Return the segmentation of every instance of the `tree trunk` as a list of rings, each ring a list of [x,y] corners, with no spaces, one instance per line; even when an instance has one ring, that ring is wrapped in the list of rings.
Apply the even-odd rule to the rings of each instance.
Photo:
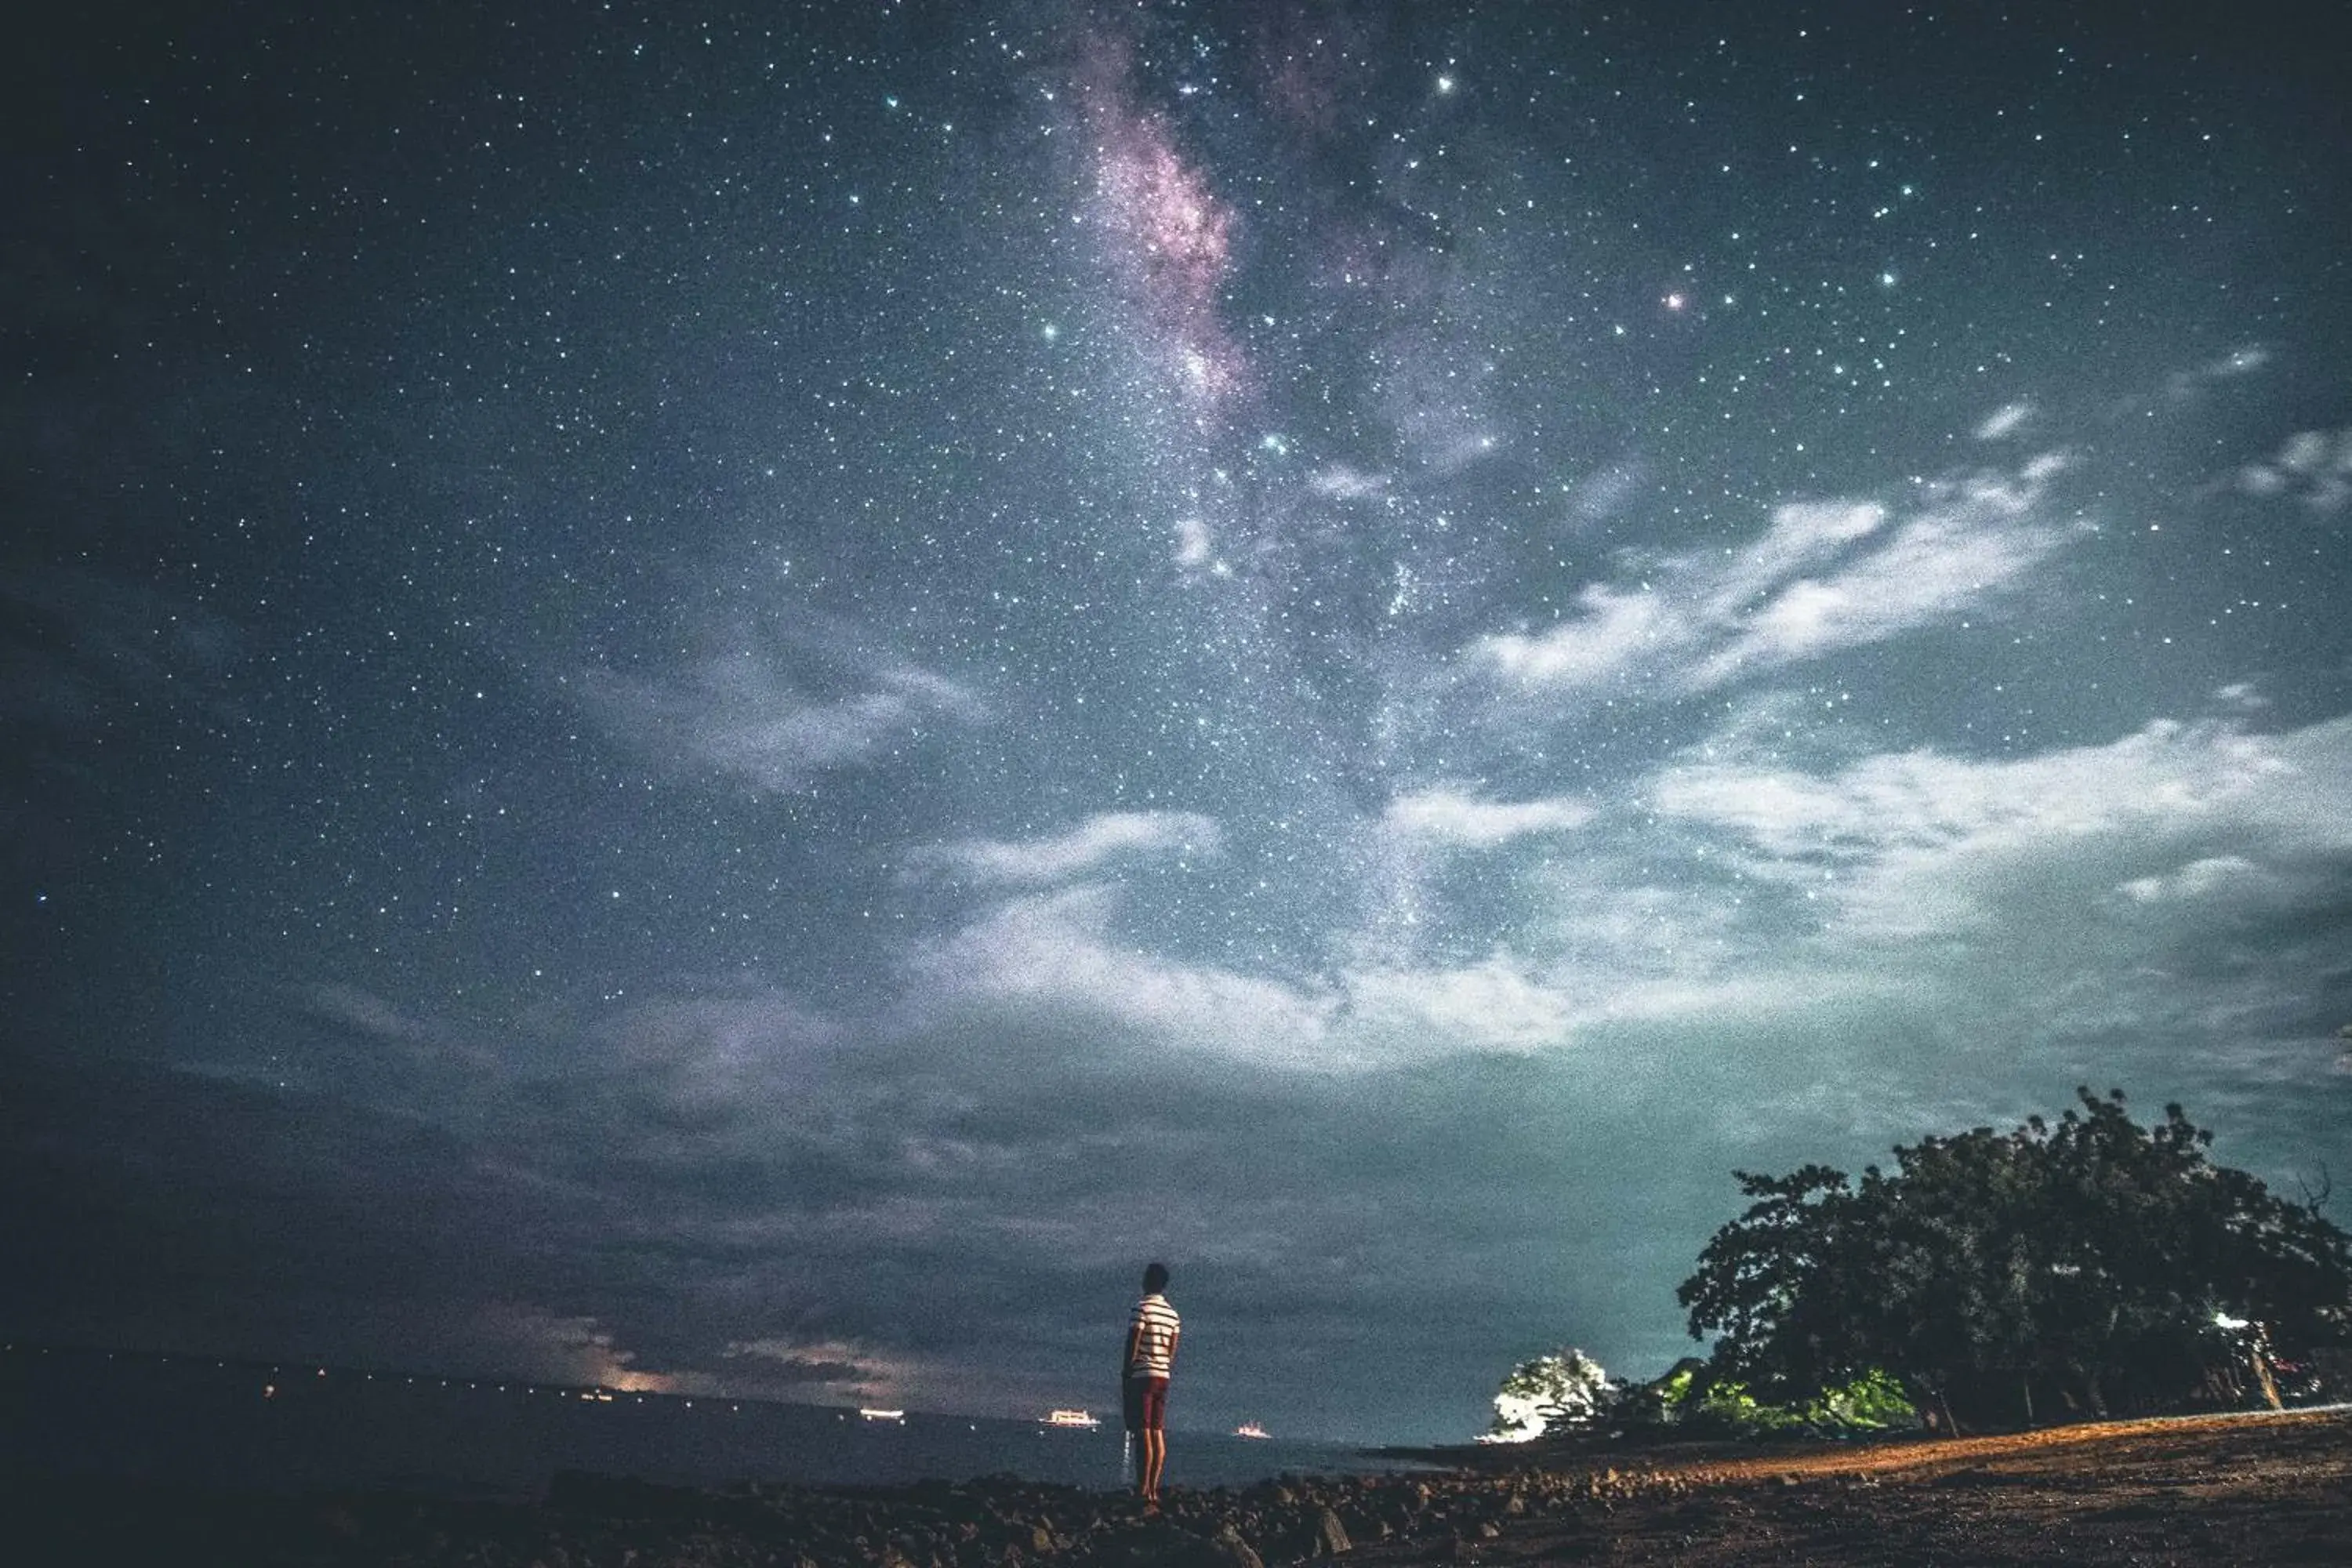
[[[2036,1421],[2033,1405],[2030,1373],[2021,1373],[2021,1387],[2024,1414],[2024,1425],[2028,1429],[2035,1426]]]
[[[2252,1352],[2252,1364],[2267,1405],[2272,1411],[2283,1410],[2284,1406],[2274,1379],[2268,1357],[2258,1344]]]

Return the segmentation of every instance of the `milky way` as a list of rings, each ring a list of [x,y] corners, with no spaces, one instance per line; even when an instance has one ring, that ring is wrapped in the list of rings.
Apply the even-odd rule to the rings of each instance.
[[[1165,1258],[1186,1321],[1182,1420],[1351,1438],[1459,1437],[1514,1361],[1569,1342],[1643,1375],[1688,1352],[1672,1289],[1737,1203],[1730,1171],[1874,1159],[1895,1141],[2056,1109],[2080,1082],[2188,1104],[2227,1158],[2281,1185],[2352,1165],[2352,636],[2341,613],[2352,487],[2343,96],[2292,17],[1919,16],[1857,7],[1045,4],[622,11],[518,5],[348,18],[231,6],[125,30],[68,21],[9,100],[10,531],[0,563],[7,977],[0,1172],[42,1202],[0,1205],[0,1331],[33,1340],[257,1352],[1003,1415],[1092,1403],[1142,1262]]]

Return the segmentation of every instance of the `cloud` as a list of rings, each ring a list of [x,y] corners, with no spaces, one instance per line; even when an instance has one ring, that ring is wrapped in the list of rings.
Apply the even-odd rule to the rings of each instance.
[[[471,1326],[477,1354],[459,1358],[491,1367],[518,1363],[537,1379],[568,1384],[597,1386],[622,1392],[668,1393],[680,1391],[677,1378],[633,1368],[636,1353],[620,1347],[614,1335],[593,1316],[558,1313],[528,1305],[491,1304],[474,1314]]]
[[[1757,855],[1749,868],[1761,877],[1809,882],[1816,899],[1827,898],[1849,931],[1878,940],[2000,930],[2024,899],[2086,919],[2100,899],[2119,887],[2137,903],[2168,901],[2252,875],[2253,868],[2352,854],[2352,819],[2340,805],[2352,795],[2352,720],[2335,720],[2280,735],[2257,735],[2225,724],[2158,721],[2117,741],[2014,760],[1974,761],[1923,750],[1869,757],[1828,774],[1717,763],[1672,769],[1654,779],[1650,796],[1662,816],[1728,830]]]
[[[1066,880],[1101,868],[1113,861],[1145,857],[1213,857],[1220,851],[1223,837],[1215,821],[1199,814],[1170,812],[1103,812],[1089,817],[1067,832],[1053,837],[1016,841],[974,838],[915,848],[908,857],[908,869],[918,876],[951,878],[984,885],[1041,885]]]
[[[2177,402],[2195,397],[2205,387],[2215,383],[2242,378],[2263,370],[2273,358],[2270,349],[2259,343],[2243,345],[2203,363],[2171,374],[2167,381],[2167,394]]]
[[[969,1033],[990,1018],[1070,1027],[1086,1039],[1117,1041],[1165,1065],[1170,1050],[1234,1061],[1284,1075],[1362,1074],[1401,1063],[1495,1051],[1523,1052],[1562,1043],[1583,1011],[1520,956],[1500,949],[1477,962],[1456,965],[1354,964],[1313,980],[1247,973],[1118,942],[1109,934],[1118,899],[1109,889],[1089,888],[1010,900],[946,937],[918,947],[908,965],[906,1003],[924,1027]]]
[[[1362,472],[1345,464],[1333,464],[1310,475],[1307,483],[1309,489],[1318,495],[1339,500],[1359,500],[1384,493],[1390,488],[1387,476]]]
[[[316,982],[297,988],[304,1005],[321,1020],[336,1023],[360,1035],[388,1043],[406,1044],[431,1038],[434,1031],[428,1023],[406,1014],[389,1002],[345,982]]]
[[[898,746],[919,741],[935,723],[975,721],[985,710],[975,695],[955,682],[895,656],[860,655],[837,646],[805,644],[796,648],[752,647],[707,658],[692,668],[652,679],[591,668],[577,679],[583,706],[612,733],[656,759],[733,777],[768,794],[798,792],[827,770],[866,763]]]
[[[1986,442],[1998,441],[2015,432],[2032,416],[2034,411],[2031,403],[2017,401],[2006,405],[1996,410],[1979,425],[1974,433],[1976,439]]]
[[[2308,430],[2289,436],[2271,458],[2245,465],[2238,471],[2237,485],[2242,493],[2262,498],[2289,496],[2316,514],[2333,514],[2352,500],[2352,426],[2333,430]]]
[[[1580,480],[1570,493],[1566,510],[1572,523],[1580,529],[1597,526],[1622,513],[1638,496],[1648,469],[1638,461],[1625,460],[1604,466]]]
[[[1274,980],[1207,964],[1189,964],[1117,942],[1108,934],[1117,897],[1106,888],[1081,888],[1007,901],[945,938],[917,949],[908,965],[912,998],[927,1015],[985,1003],[1117,1022],[1160,1043],[1301,1068],[1329,1066],[1331,997]]]
[[[1520,959],[1500,952],[1481,963],[1447,970],[1359,972],[1347,977],[1351,1032],[1359,1041],[1382,1043],[1381,1056],[1407,1059],[1424,1054],[1432,1043],[1440,1041],[1439,1055],[1465,1049],[1529,1051],[1562,1043],[1573,1021],[1570,1001],[1562,992],[1530,976]],[[1359,1058],[1370,1055],[1359,1047]]]
[[[1587,802],[1562,796],[1516,802],[1490,802],[1447,788],[1396,797],[1387,806],[1383,821],[1391,831],[1410,837],[1476,847],[1491,847],[1529,835],[1575,830],[1591,820],[1595,809]]]
[[[2157,903],[2204,897],[2232,883],[2263,875],[2258,866],[2240,855],[2225,855],[2199,858],[2168,874],[2137,878],[2125,883],[2120,889],[2126,897],[2143,903]]]
[[[906,1375],[891,1360],[877,1356],[861,1345],[840,1340],[804,1341],[772,1335],[729,1343],[720,1353],[724,1360],[753,1363],[744,1381],[771,1391],[782,1391],[802,1399],[817,1393],[838,1397],[875,1398]]]
[[[674,1146],[680,1133],[691,1130],[701,1142],[756,1132],[740,1120],[744,1110],[801,1096],[846,1041],[842,1025],[786,991],[757,985],[698,994],[680,981],[669,994],[641,999],[577,1031],[568,1031],[567,1074],[581,1095],[581,1110],[609,1103],[616,1140],[635,1142],[632,1113],[646,1111],[653,1147]]]
[[[1179,519],[1174,525],[1177,542],[1173,559],[1176,564],[1188,568],[1195,568],[1209,564],[1214,555],[1212,535],[1205,522],[1196,518]]]
[[[1591,687],[1624,671],[1651,648],[1668,649],[1684,639],[1684,629],[1666,603],[1647,589],[1626,591],[1594,583],[1580,590],[1577,602],[1584,615],[1541,635],[1499,634],[1481,640],[1474,655],[1493,664],[1501,675],[1528,687]]]
[[[1981,472],[1919,486],[1905,515],[1870,499],[1795,503],[1777,508],[1763,536],[1731,552],[1693,552],[1628,563],[1635,580],[1587,584],[1575,596],[1579,614],[1543,632],[1493,634],[1471,645],[1469,661],[1511,689],[1564,694],[1636,686],[1644,693],[1674,697],[1704,692],[1836,650],[1874,644],[1979,613],[2020,584],[2074,535],[2073,530],[2039,520],[2039,503],[2064,460],[2045,453],[2010,474]]]
[[[2020,524],[2054,466],[2047,460],[2030,465],[2015,484],[1979,479],[1959,486],[1950,500],[1912,518],[1870,552],[1822,577],[1807,577],[1786,584],[1748,619],[1740,634],[1700,666],[1695,681],[1700,689],[1717,686],[1744,671],[1778,667],[1834,649],[1876,643],[1961,616],[2009,588],[2060,547],[2067,534],[2053,527]]]

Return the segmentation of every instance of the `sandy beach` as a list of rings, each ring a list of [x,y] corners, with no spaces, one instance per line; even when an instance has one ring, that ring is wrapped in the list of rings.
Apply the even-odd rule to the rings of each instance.
[[[1014,1564],[1279,1564],[1340,1556],[1370,1565],[1414,1563],[1898,1565],[1980,1563],[2185,1564],[2343,1563],[2352,1552],[2352,1412],[2343,1409],[2093,1425],[1955,1440],[1774,1447],[1696,1446],[1611,1454],[1551,1446],[1423,1450],[1421,1458],[1451,1468],[1420,1474],[1281,1479],[1238,1489],[1171,1487],[1165,1513],[1150,1519],[1122,1496],[1002,1479],[866,1489],[747,1485],[716,1492],[566,1474],[533,1501],[467,1501],[383,1491],[280,1497],[194,1492],[154,1485],[1,1483],[19,1563],[472,1564],[483,1568],[717,1568],[775,1564],[952,1568]]]

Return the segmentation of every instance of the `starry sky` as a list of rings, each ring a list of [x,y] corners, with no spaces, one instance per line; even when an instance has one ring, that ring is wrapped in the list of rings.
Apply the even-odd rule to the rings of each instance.
[[[1513,1361],[1570,1342],[1636,1376],[1689,1352],[1672,1289],[1738,1202],[1731,1171],[1871,1160],[1896,1141],[2058,1110],[2079,1082],[2187,1104],[2227,1159],[2284,1190],[2352,1171],[2351,320],[2346,99],[2315,7],[1772,5],[1008,0],[1008,4],[274,5],[226,1],[53,15],[8,65],[0,694],[0,1326],[16,1336],[1003,1415],[1104,1405],[1141,1264],[1164,1258],[1187,1326],[1173,1421],[1358,1441],[1463,1437]]]

